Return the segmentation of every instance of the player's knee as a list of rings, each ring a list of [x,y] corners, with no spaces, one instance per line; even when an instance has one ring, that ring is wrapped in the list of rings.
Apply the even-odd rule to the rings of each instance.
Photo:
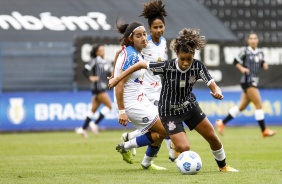
[[[175,146],[175,150],[178,152],[182,153],[182,152],[190,150],[190,145],[186,144],[178,144],[176,145]]]

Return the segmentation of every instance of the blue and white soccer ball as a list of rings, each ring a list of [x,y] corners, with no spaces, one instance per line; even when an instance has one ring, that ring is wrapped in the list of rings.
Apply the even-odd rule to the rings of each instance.
[[[180,154],[176,160],[176,165],[178,169],[181,174],[190,175],[197,174],[200,170],[202,166],[202,162],[200,157],[196,152],[192,151],[185,151]]]

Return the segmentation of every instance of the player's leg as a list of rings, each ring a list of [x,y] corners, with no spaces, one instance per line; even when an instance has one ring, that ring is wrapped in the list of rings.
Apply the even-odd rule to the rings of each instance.
[[[141,166],[143,169],[156,170],[166,170],[166,168],[158,166],[152,163],[153,160],[155,156],[156,156],[160,149],[162,142],[165,137],[167,137],[167,133],[161,122],[159,118],[158,119],[156,122],[149,130],[152,134],[152,138],[154,142],[152,144],[148,145],[148,147],[144,156]],[[154,136],[156,137],[153,137]]]
[[[241,95],[240,101],[238,106],[235,106],[230,109],[228,115],[223,119],[216,120],[216,127],[219,134],[222,135],[224,134],[225,125],[231,120],[237,117],[240,113],[242,111],[247,107],[250,102],[250,100],[244,91]]]
[[[222,144],[215,132],[215,131],[212,125],[206,117],[195,127],[195,129],[209,144],[213,155],[218,165],[219,171],[230,172],[237,172],[239,171],[227,165],[226,164],[226,157],[224,149]]]
[[[89,124],[91,129],[94,134],[98,134],[98,125],[102,119],[104,119],[105,116],[111,111],[112,107],[111,99],[110,98],[107,92],[105,91],[102,92],[98,94],[97,93],[97,98],[96,98],[99,102],[100,104],[104,104],[104,107],[100,110],[99,115],[99,117],[94,121],[96,122],[90,122],[90,124]]]
[[[126,132],[122,134],[121,139],[123,142],[126,142],[137,137],[142,135],[141,131],[137,129],[131,132]],[[135,156],[136,154],[136,150],[137,149],[133,148],[131,150],[132,155]]]
[[[262,108],[262,104],[260,92],[259,92],[258,88],[254,87],[249,87],[247,90],[247,95],[250,100],[254,103],[256,109],[255,112],[255,118],[258,123],[259,126],[261,130],[263,138],[264,137],[269,137],[275,135],[276,132],[267,128],[266,129],[265,122],[264,113]]]
[[[126,154],[133,148],[135,148],[150,145],[155,146],[159,146],[164,138],[167,136],[166,132],[161,123],[157,112],[155,112],[151,109],[152,105],[146,98],[141,101],[136,102],[125,109],[129,119],[131,120],[131,124],[132,124],[138,129],[141,131],[142,135],[132,139],[128,141],[118,145],[116,146],[117,151],[121,153],[123,157],[123,159],[129,163],[130,161],[134,159],[129,156],[133,156]],[[149,132],[147,131],[150,130]]]
[[[92,104],[91,110],[87,112],[87,116],[84,122],[82,127],[75,128],[77,129],[75,130],[77,134],[84,136],[86,139],[88,136],[88,135],[86,131],[86,130],[88,127],[91,121],[94,116],[94,114],[98,108],[100,104],[100,103],[96,97],[96,96],[95,94],[92,98],[91,104]]]

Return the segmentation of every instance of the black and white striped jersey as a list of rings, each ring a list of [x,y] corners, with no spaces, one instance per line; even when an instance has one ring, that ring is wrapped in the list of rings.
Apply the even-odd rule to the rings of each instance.
[[[89,80],[89,76],[99,76],[99,80],[91,83],[91,89],[98,90],[104,90],[108,89],[108,81],[107,77],[111,75],[110,74],[112,70],[112,63],[103,59],[99,56],[95,57],[97,58],[94,58],[86,64],[84,70],[83,69],[83,73]]]
[[[258,48],[255,50],[254,50],[249,46],[240,51],[239,55],[234,59],[234,64],[240,63],[243,66],[249,69],[249,74],[243,74],[241,78],[240,83],[252,83],[252,85],[257,86],[259,78],[258,79],[258,74],[260,70],[260,69],[265,61],[264,60],[264,54],[262,50]]]
[[[181,115],[187,112],[194,107],[197,103],[195,95],[192,92],[193,86],[199,78],[201,79],[209,86],[213,79],[205,66],[201,61],[194,59],[192,64],[187,70],[183,71],[179,68],[177,60],[178,59],[174,59],[169,61],[163,62],[148,62],[148,68],[156,75],[160,75],[162,79],[162,88],[160,96],[158,109],[160,117],[176,116]]]

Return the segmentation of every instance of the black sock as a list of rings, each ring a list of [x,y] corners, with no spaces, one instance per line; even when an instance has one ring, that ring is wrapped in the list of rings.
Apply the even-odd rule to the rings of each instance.
[[[98,118],[95,122],[95,123],[97,126],[100,122],[104,117],[105,116],[101,113],[100,113]]]
[[[225,159],[221,161],[219,161],[215,159],[219,168],[222,168],[226,166],[226,164]]]
[[[265,130],[265,124],[264,119],[262,120],[257,121],[260,127],[262,132]]]
[[[227,124],[227,122],[233,119],[233,118],[229,113],[228,116],[223,119],[223,124]]]
[[[89,117],[87,117],[83,125],[83,128],[84,130],[87,129],[91,120]]]

